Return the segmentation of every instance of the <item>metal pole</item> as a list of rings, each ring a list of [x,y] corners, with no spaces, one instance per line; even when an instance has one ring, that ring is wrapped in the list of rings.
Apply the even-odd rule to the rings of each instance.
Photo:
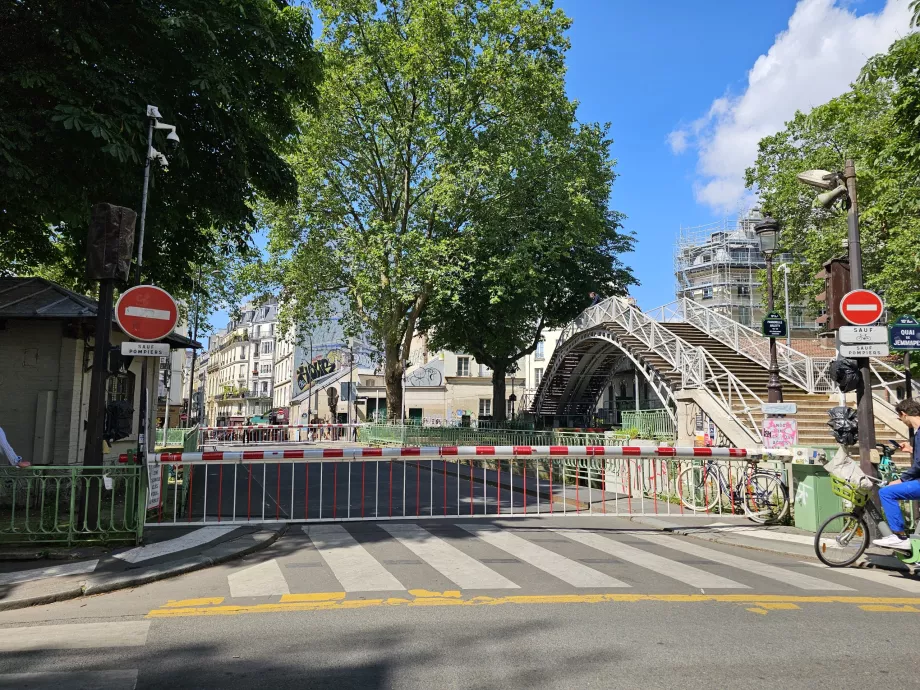
[[[770,360],[768,390],[768,401],[772,403],[783,401],[782,385],[779,376],[779,370],[777,360],[777,352],[776,341],[774,337],[769,337]],[[768,313],[773,312],[775,305],[774,301],[773,278],[773,265],[772,254],[766,254],[766,264],[768,299]]]
[[[352,411],[353,387],[354,360],[353,353],[353,343],[350,339],[349,344],[349,362],[350,366],[349,379],[349,398],[347,402],[347,408],[348,412],[347,415],[348,423],[351,424],[353,420]],[[350,431],[351,427],[349,427],[349,435]]]
[[[860,466],[863,471],[873,477],[878,476],[871,460],[871,454],[876,445],[871,374],[869,358],[858,358],[857,361],[861,375],[862,387],[857,392],[857,396],[860,460]],[[864,287],[862,268],[860,235],[858,221],[857,185],[854,161],[848,158],[845,163],[844,177],[848,195],[848,249],[851,283],[851,289],[860,289]]]
[[[401,418],[401,426],[405,427],[406,393],[406,375],[407,361],[402,359],[403,368],[402,377],[401,385],[402,383]]]
[[[152,134],[155,122],[155,118],[148,116],[148,136],[147,147],[145,151],[145,163],[139,234],[136,262],[135,285],[139,285],[141,281],[141,272],[143,257],[143,247],[150,167],[150,150],[152,146]],[[150,450],[150,445],[147,436],[149,411],[148,410],[148,357],[143,357],[141,367],[140,398],[138,428],[138,442],[139,454],[143,459]]]
[[[164,419],[164,423],[163,428],[164,432],[163,439],[163,446],[167,445],[167,441],[169,422],[169,410],[171,387],[171,379],[172,351],[169,356],[165,358],[167,363],[167,369],[164,373],[164,386],[166,391],[166,395]]]
[[[639,389],[638,374],[637,370],[634,370],[634,387],[635,407],[635,411],[640,411],[639,396]]]
[[[101,280],[100,284],[99,301],[95,326],[95,341],[93,353],[93,366],[90,384],[88,416],[86,431],[87,435],[83,462],[83,466],[101,466],[103,462],[103,442],[105,411],[106,383],[108,372],[108,354],[114,309],[113,304],[114,284],[113,280]]]
[[[912,387],[913,383],[912,378],[912,374],[910,369],[911,363],[911,355],[910,351],[904,352],[905,380],[906,387],[905,398],[908,399],[912,399]],[[908,433],[909,441],[913,444],[915,433],[914,428],[908,425]]]
[[[197,354],[197,349],[192,347],[192,357],[190,369],[189,397],[187,415],[187,423],[191,426],[195,369]],[[199,294],[201,278],[201,268],[199,264],[197,280],[195,288],[195,311],[194,328],[192,340],[197,341],[198,324],[199,316]]]
[[[312,423],[312,400],[314,392],[313,391],[312,373],[311,369],[313,358],[313,353],[312,332],[309,336],[310,340],[310,356],[307,368],[308,386],[308,425]],[[308,440],[312,441],[313,429],[308,427]]]
[[[788,264],[783,264],[782,267],[784,271],[784,292],[785,310],[787,326],[787,336],[786,341],[787,347],[791,347],[791,332],[792,328],[791,325],[789,295],[788,279],[789,269]]]

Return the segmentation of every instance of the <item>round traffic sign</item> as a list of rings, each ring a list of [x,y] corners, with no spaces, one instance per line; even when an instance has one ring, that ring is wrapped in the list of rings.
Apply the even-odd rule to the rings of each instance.
[[[141,341],[155,341],[160,340],[172,333],[178,321],[178,309],[175,301],[169,293],[155,286],[144,285],[131,288],[120,296],[115,311],[117,323],[128,336]]]
[[[863,289],[849,291],[840,301],[840,312],[844,319],[854,325],[865,326],[873,324],[881,317],[884,306],[881,297],[872,291]]]

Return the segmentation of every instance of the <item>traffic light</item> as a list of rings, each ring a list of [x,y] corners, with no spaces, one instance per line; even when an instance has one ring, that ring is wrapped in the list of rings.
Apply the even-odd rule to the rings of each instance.
[[[824,302],[826,306],[826,313],[816,319],[816,322],[827,326],[827,330],[834,331],[847,324],[840,311],[840,302],[844,295],[851,291],[849,261],[846,259],[832,259],[824,264],[823,270],[816,275],[816,279],[825,280],[825,290],[816,297],[816,302]]]

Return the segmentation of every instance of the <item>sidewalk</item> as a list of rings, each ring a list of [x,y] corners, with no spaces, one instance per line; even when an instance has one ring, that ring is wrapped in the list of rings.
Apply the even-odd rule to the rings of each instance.
[[[644,516],[631,518],[632,522],[664,531],[731,546],[747,548],[786,555],[791,557],[809,559],[819,563],[814,548],[814,533],[791,526],[770,526],[758,525],[743,517],[712,515],[697,517],[682,517],[678,520]],[[877,549],[870,545],[863,557],[851,567],[880,568],[909,572],[910,568],[891,555],[890,549]]]
[[[276,541],[286,529],[286,525],[214,526],[203,527],[174,527],[148,530],[148,543],[143,546],[106,548],[100,547],[70,549],[26,547],[0,549],[0,610],[8,610],[49,603],[128,588],[212,566],[266,548]]]

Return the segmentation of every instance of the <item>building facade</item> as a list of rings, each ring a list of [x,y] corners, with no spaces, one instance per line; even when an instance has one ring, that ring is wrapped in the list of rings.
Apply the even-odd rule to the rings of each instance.
[[[274,356],[277,322],[277,301],[259,305],[245,305],[239,320],[233,321],[209,339],[205,403],[207,424],[217,426],[246,423],[252,418],[268,414],[272,410],[274,375]]]

